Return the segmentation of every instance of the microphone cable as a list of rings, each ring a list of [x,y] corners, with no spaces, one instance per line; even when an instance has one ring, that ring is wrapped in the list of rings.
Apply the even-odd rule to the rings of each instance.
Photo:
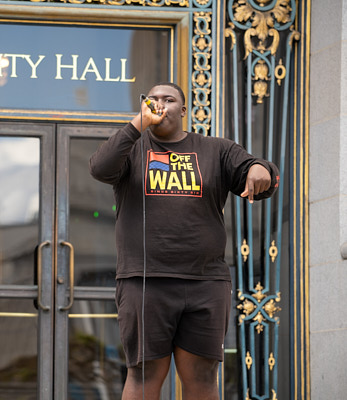
[[[143,231],[143,276],[142,299],[141,321],[142,329],[142,399],[145,400],[145,304],[146,282],[146,209],[145,186],[145,179],[144,156],[144,141],[143,137],[142,116],[142,106],[143,94],[140,97],[140,123],[141,137],[140,142],[141,146],[141,163],[142,185],[142,209]]]

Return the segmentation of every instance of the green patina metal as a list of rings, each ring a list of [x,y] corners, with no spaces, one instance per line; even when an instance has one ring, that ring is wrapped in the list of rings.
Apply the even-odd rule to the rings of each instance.
[[[231,51],[233,55],[233,95],[235,130],[234,137],[237,142],[243,142],[249,152],[253,152],[253,143],[260,138],[255,138],[253,121],[256,107],[260,107],[267,126],[263,133],[261,154],[272,162],[275,155],[280,171],[279,181],[284,182],[286,151],[288,124],[290,69],[293,45],[293,39],[299,40],[300,34],[293,29],[296,12],[295,0],[276,1],[229,0],[228,5],[229,27],[226,34],[232,38]],[[262,237],[264,251],[259,255],[254,253],[254,213],[252,205],[242,206],[240,198],[235,201],[237,242],[238,255],[237,259],[239,310],[239,341],[241,354],[243,399],[277,399],[278,387],[278,359],[279,339],[278,328],[280,320],[276,313],[282,309],[278,305],[281,299],[280,275],[281,271],[282,222],[283,208],[283,184],[279,184],[278,199],[275,212],[272,198],[268,199],[262,217],[264,229]],[[245,127],[242,132],[238,123],[240,111],[238,104],[240,90],[245,97],[246,106]],[[243,68],[246,82],[243,87],[239,79],[238,68]],[[238,62],[239,47],[242,47],[244,58],[242,62]],[[282,122],[280,128],[275,131],[275,117]],[[255,263],[260,266],[255,274],[254,267]],[[271,262],[275,267],[270,269]],[[255,279],[259,280],[255,286]],[[262,343],[257,346],[256,341]]]

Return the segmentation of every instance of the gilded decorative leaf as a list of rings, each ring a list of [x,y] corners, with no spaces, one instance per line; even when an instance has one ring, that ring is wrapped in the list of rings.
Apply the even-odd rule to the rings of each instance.
[[[254,21],[252,25],[256,27],[256,33],[260,40],[263,41],[265,40],[268,35],[268,26],[263,14],[257,13],[253,21]]]
[[[280,0],[277,2],[277,6],[279,5],[283,7],[285,7],[290,11],[292,10],[290,6],[290,0]]]
[[[281,23],[285,23],[289,21],[290,21],[290,13],[291,9],[288,5],[288,1],[284,0],[283,2],[277,3],[272,12],[276,20]]]
[[[271,11],[262,12],[251,6],[249,0],[239,0],[233,7],[235,11],[234,17],[237,22],[246,22],[251,20],[252,24],[252,29],[247,29],[245,35],[244,41],[245,45],[245,60],[251,52],[255,49],[262,52],[266,50],[270,50],[272,55],[276,53],[278,46],[279,35],[276,35],[273,31],[275,24],[275,22],[284,24],[292,20],[290,15],[291,9],[290,4],[291,0],[278,0]],[[265,40],[270,36],[274,37],[270,44]],[[253,36],[257,37],[260,41],[256,42],[252,41]],[[266,0],[261,1],[261,5],[267,2]]]
[[[253,46],[251,40],[251,36],[255,36],[256,34],[256,30],[253,28],[247,30],[244,36],[245,51],[245,55],[244,59],[246,59],[253,49]]]
[[[248,3],[245,5],[241,6],[236,9],[236,12],[234,16],[235,20],[239,22],[247,21],[252,15],[254,11],[254,10]]]
[[[230,50],[232,50],[236,43],[236,36],[234,30],[233,31],[234,26],[235,25],[230,22],[229,21],[230,28],[226,28],[225,31],[225,37],[231,37],[231,43]]]
[[[266,22],[267,24],[270,28],[274,26],[274,21],[272,16],[271,13],[266,13],[265,16]]]
[[[269,73],[268,66],[263,62],[259,62],[255,65],[254,70],[255,76],[255,80],[268,80],[268,71]]]
[[[272,55],[275,55],[278,47],[280,38],[279,35],[278,31],[274,29],[270,29],[269,31],[269,35],[274,37],[273,38],[272,45],[270,46],[270,50]]]

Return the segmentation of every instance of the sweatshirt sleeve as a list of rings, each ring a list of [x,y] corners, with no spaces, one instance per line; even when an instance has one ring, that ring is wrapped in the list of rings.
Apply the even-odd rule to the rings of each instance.
[[[273,163],[263,159],[255,157],[247,152],[243,147],[232,141],[228,141],[227,148],[225,149],[224,156],[222,157],[224,165],[227,181],[231,192],[239,196],[244,191],[248,172],[251,166],[255,164],[259,164],[266,168],[269,172],[271,177],[271,186],[267,191],[254,196],[254,200],[261,200],[270,197],[277,190],[279,183],[279,171],[276,165]]]
[[[126,173],[129,167],[129,155],[134,145],[141,135],[139,131],[129,122],[126,126],[120,129],[98,148],[96,152],[91,157],[89,163],[90,174],[96,179],[102,182],[115,185]]]

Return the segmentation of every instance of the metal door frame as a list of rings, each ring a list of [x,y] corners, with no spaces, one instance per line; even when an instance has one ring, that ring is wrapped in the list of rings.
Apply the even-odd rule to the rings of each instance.
[[[69,148],[70,139],[74,138],[105,139],[113,133],[115,129],[108,126],[98,125],[61,125],[57,124],[57,168],[56,173],[57,179],[56,190],[57,194],[56,199],[56,240],[57,246],[56,250],[55,279],[54,285],[56,294],[55,315],[55,335],[60,339],[55,341],[55,360],[54,391],[58,399],[64,394],[63,398],[67,398],[68,390],[68,330],[69,312],[74,300],[114,300],[115,288],[81,287],[76,287],[72,292],[69,287],[71,279],[73,276],[73,260],[72,253],[74,244],[69,242],[68,232],[69,216]]]
[[[54,171],[55,153],[53,137],[54,129],[54,124],[44,124],[0,122],[0,135],[4,136],[40,138],[40,212],[39,219],[40,223],[38,255],[42,268],[38,268],[37,285],[28,286],[20,285],[0,285],[0,298],[27,299],[38,299],[38,310],[37,314],[38,322],[37,354],[38,358],[37,362],[38,368],[38,400],[52,399],[53,357],[47,357],[47,354],[53,354],[53,298],[54,294],[53,287],[53,265],[54,243],[54,186],[50,183],[55,181]],[[20,318],[22,313],[18,313]]]

